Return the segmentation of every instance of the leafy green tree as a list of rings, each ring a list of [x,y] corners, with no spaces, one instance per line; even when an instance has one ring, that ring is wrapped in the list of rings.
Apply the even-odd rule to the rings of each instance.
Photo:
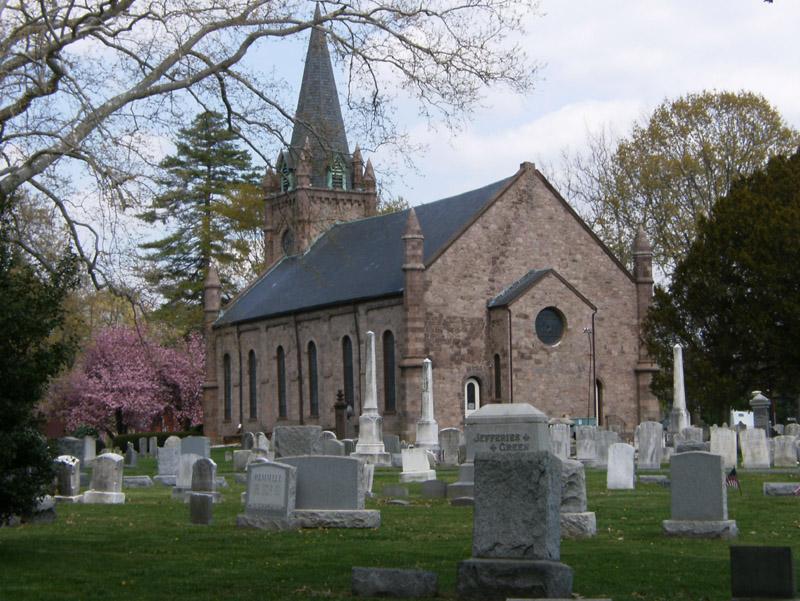
[[[655,265],[668,276],[694,240],[699,219],[708,215],[718,198],[725,194],[736,179],[765,167],[770,156],[792,152],[800,143],[800,133],[787,125],[779,113],[763,96],[743,91],[737,93],[705,91],[662,102],[646,121],[635,123],[628,135],[616,141],[607,132],[590,136],[587,152],[566,158],[562,187],[568,196],[583,206],[587,219],[598,234],[623,261],[630,263],[631,244],[639,226],[643,225],[653,246]]]
[[[0,202],[0,307],[0,383],[0,516],[0,523],[13,514],[24,515],[32,512],[39,497],[47,491],[52,481],[51,456],[45,440],[38,431],[35,405],[41,398],[48,382],[70,359],[74,350],[73,340],[60,332],[64,319],[64,299],[78,284],[76,258],[69,254],[60,260],[56,269],[37,271],[7,239],[12,226],[10,202]]]
[[[699,219],[697,238],[676,268],[668,291],[658,287],[645,325],[648,349],[663,369],[654,380],[654,391],[663,400],[671,398],[672,374],[672,345],[679,341],[684,347],[684,365],[688,405],[701,409],[706,418],[720,422],[729,406],[743,405],[751,390],[760,389],[768,395],[796,398],[800,390],[800,290],[797,267],[800,263],[800,155],[800,150],[790,157],[777,157],[770,160],[766,168],[735,182],[729,193],[718,201],[708,217]]]
[[[222,116],[214,112],[203,112],[196,117],[190,127],[180,130],[176,146],[176,154],[163,160],[161,166],[168,175],[160,182],[165,191],[155,199],[148,211],[139,215],[147,223],[162,223],[170,229],[168,235],[143,245],[144,249],[152,251],[146,256],[153,266],[145,272],[145,278],[166,301],[155,315],[185,331],[199,329],[202,324],[202,290],[204,278],[212,261],[218,264],[224,290],[229,293],[236,290],[230,268],[238,263],[245,248],[231,243],[232,232],[260,228],[259,213],[230,209],[234,200],[254,196],[233,192],[245,186],[255,187],[256,181],[249,153],[237,146],[237,135],[226,127]]]

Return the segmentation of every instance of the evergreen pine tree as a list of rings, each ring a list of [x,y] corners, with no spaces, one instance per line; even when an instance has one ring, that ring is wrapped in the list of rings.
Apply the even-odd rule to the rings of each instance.
[[[161,223],[170,228],[170,233],[163,238],[144,244],[142,248],[151,251],[146,257],[154,265],[145,272],[145,278],[165,300],[156,315],[183,331],[198,329],[202,326],[202,299],[204,278],[211,261],[218,265],[224,290],[229,294],[235,292],[235,285],[225,268],[240,260],[243,249],[233,243],[232,231],[260,229],[261,214],[251,211],[232,211],[230,205],[243,195],[233,193],[245,187],[255,187],[256,179],[248,152],[238,147],[236,134],[225,127],[224,117],[214,112],[203,112],[196,117],[190,127],[180,130],[176,146],[177,153],[162,160],[161,167],[168,173],[161,183],[165,191],[154,200],[149,210],[138,216],[148,223]]]

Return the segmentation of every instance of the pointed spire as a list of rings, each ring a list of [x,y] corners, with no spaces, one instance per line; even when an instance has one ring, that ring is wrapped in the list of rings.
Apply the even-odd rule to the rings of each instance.
[[[206,314],[206,324],[213,323],[221,308],[221,284],[219,275],[216,267],[214,263],[210,263],[207,269],[204,285],[203,297],[204,303],[204,311]]]
[[[311,141],[311,151],[307,156],[311,166],[311,178],[314,186],[325,187],[327,177],[326,170],[334,156],[348,157],[349,150],[325,32],[319,25],[322,18],[319,4],[317,4],[314,17],[315,26],[311,31],[301,87],[295,117],[295,123],[291,143],[291,148],[295,157],[299,154],[300,149],[307,138]]]
[[[652,247],[649,240],[645,230],[643,226],[639,225],[634,241],[633,248],[634,253],[648,253],[652,252]]]
[[[404,234],[404,238],[409,237],[417,237],[422,235],[422,231],[417,217],[415,209],[413,207],[409,209]]]
[[[354,151],[352,159],[352,180],[353,188],[357,190],[362,189],[364,164],[359,145],[357,144]]]
[[[374,191],[376,187],[376,183],[374,171],[371,161],[371,159],[368,159],[363,177],[364,189],[368,191]]]

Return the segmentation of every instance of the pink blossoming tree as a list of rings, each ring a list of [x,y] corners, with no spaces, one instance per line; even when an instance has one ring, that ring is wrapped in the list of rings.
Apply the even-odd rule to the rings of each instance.
[[[184,428],[202,421],[201,401],[204,372],[204,350],[202,338],[195,333],[178,346],[170,347],[161,346],[147,331],[141,332],[129,327],[113,327],[100,330],[72,370],[51,387],[51,398],[61,410],[70,430],[85,424],[113,435],[131,430],[147,430],[162,416],[169,413]]]

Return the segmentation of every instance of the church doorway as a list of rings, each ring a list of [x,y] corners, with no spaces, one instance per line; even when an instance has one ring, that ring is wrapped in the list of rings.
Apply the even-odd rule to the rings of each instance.
[[[464,388],[464,407],[465,417],[468,417],[472,413],[480,408],[481,400],[481,392],[480,381],[474,377],[469,377],[465,383]]]

